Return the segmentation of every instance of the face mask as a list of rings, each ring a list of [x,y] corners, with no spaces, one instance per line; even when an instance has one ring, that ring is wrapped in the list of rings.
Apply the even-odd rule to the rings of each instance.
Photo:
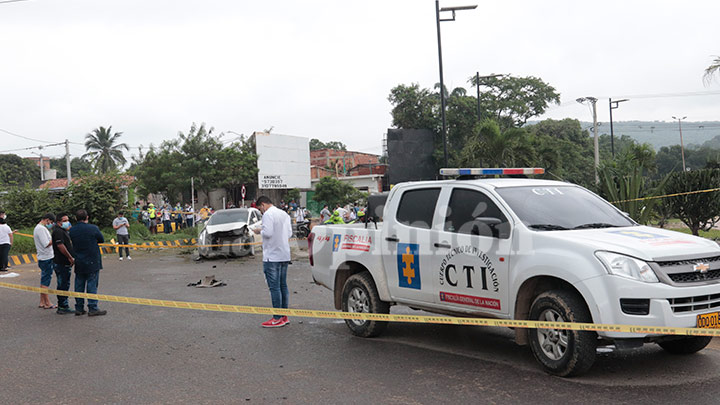
[[[53,225],[52,223],[48,224],[45,225],[47,229],[50,229],[48,230],[52,229]]]
[[[70,222],[68,221],[64,222],[62,222],[61,227],[64,229],[69,229],[70,227]]]

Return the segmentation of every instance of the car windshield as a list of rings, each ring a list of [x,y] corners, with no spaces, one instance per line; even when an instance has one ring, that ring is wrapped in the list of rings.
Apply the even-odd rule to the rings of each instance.
[[[244,223],[248,223],[248,219],[249,211],[242,209],[244,210],[221,210],[216,212],[212,215],[208,221],[208,225],[216,225],[239,222]]]
[[[526,226],[532,229],[543,231],[600,228],[633,226],[636,224],[623,215],[607,202],[594,194],[582,188],[573,186],[556,186],[552,187],[519,187],[501,188],[495,189]]]

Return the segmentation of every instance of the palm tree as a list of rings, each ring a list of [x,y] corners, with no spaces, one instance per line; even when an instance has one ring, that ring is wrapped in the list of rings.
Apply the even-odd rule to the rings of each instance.
[[[98,173],[105,173],[123,166],[127,162],[121,149],[130,150],[126,143],[115,144],[122,133],[120,132],[112,133],[112,126],[105,128],[101,126],[86,135],[85,145],[87,152],[83,157],[89,158]]]
[[[714,59],[710,66],[709,66],[705,69],[704,80],[706,84],[709,84],[712,79],[714,74],[719,73],[720,73],[720,56]]]

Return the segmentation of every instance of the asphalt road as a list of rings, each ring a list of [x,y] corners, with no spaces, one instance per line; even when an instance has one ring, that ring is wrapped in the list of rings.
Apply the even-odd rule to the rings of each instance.
[[[39,309],[37,294],[0,288],[0,404],[47,403],[384,403],[395,404],[456,403],[538,403],[553,402],[586,403],[672,403],[717,404],[720,393],[720,344],[713,342],[709,348],[693,356],[670,356],[654,345],[630,352],[601,351],[593,369],[581,378],[565,379],[549,376],[538,368],[528,349],[514,345],[508,329],[440,325],[392,324],[381,338],[369,339],[354,338],[341,321],[294,318],[286,328],[261,329],[265,316],[208,312],[100,302],[100,308],[109,310],[107,316],[94,318],[56,315],[54,311]],[[138,297],[243,305],[271,305],[258,258],[194,262],[189,254],[156,251],[135,253],[133,262],[118,262],[114,256],[107,256],[100,280],[100,293]],[[331,292],[312,284],[308,260],[299,257],[289,269],[291,307],[332,310]],[[15,266],[19,277],[0,280],[19,284],[39,285],[37,265]],[[213,273],[228,286],[204,289],[185,286]],[[393,308],[393,313],[412,311]]]

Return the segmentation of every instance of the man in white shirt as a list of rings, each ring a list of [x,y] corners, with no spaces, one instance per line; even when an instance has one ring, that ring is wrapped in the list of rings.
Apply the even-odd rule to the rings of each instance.
[[[33,235],[38,261],[38,265],[41,271],[41,288],[49,288],[52,278],[53,271],[55,270],[54,258],[54,254],[52,246],[52,239],[50,231],[55,221],[55,215],[47,212],[33,230]],[[40,293],[40,308],[49,309],[57,308],[50,301],[48,294]]]
[[[127,247],[129,243],[129,221],[124,216],[124,211],[119,211],[117,217],[113,220],[112,225],[115,230],[119,245],[125,245],[125,247],[118,247],[119,260],[122,261],[123,259],[123,248],[125,251],[125,255],[128,260],[132,260],[129,254],[129,248]]]
[[[257,199],[256,206],[263,213],[262,220],[262,229],[254,229],[255,233],[262,235],[263,258],[263,269],[270,292],[273,308],[288,308],[289,293],[287,285],[287,268],[291,259],[289,241],[292,234],[292,228],[289,214],[275,207],[267,196],[262,196]],[[275,315],[271,319],[260,324],[264,327],[282,327],[289,323],[287,316]]]

